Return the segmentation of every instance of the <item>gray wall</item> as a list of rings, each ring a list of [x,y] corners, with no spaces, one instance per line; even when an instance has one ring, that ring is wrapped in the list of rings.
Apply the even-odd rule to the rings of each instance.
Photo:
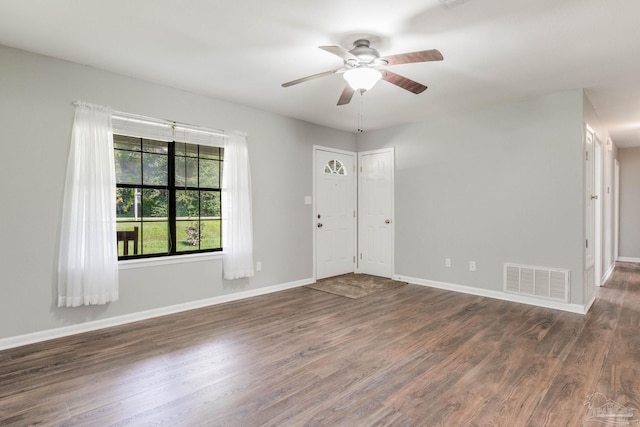
[[[620,229],[619,252],[619,257],[640,258],[640,147],[634,147],[632,148],[621,148],[618,152],[618,159],[620,163]]]
[[[582,199],[583,188],[582,163],[583,94],[580,89],[433,119],[419,123],[358,135],[358,151],[396,146],[395,219],[395,273],[402,276],[501,291],[503,262],[570,269],[572,274],[571,303],[583,304]],[[477,272],[469,272],[469,260],[477,261]],[[452,258],[452,268],[445,268],[445,258]]]
[[[3,198],[2,220],[0,224],[2,251],[1,256],[0,339],[204,299],[233,293],[312,278],[312,206],[304,204],[304,195],[312,195],[312,145],[317,144],[355,151],[355,135],[234,104],[54,59],[0,46],[0,116],[2,120],[0,135],[3,162],[0,171],[0,187]],[[75,99],[106,105],[117,110],[216,128],[247,131],[253,183],[254,233],[255,261],[262,261],[263,269],[253,279],[228,282],[221,280],[221,260],[121,270],[120,300],[105,306],[73,308],[59,308],[55,306],[57,258],[61,203]]]

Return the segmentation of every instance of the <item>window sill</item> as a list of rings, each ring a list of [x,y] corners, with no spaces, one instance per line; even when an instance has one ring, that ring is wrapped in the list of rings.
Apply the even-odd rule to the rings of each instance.
[[[207,253],[183,255],[170,256],[154,258],[149,258],[129,260],[123,260],[118,262],[119,270],[123,270],[167,265],[176,264],[181,264],[193,262],[199,262],[213,260],[220,260],[223,258],[224,252],[215,252],[211,253]]]

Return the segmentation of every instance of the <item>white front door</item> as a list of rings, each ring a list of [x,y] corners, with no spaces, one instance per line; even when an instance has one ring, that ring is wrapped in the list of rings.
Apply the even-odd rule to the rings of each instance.
[[[358,181],[359,193],[359,251],[358,272],[391,279],[393,271],[393,204],[394,152],[392,148],[367,152],[358,153],[359,165]]]
[[[316,279],[354,272],[355,260],[355,228],[357,223],[355,202],[356,198],[355,161],[355,154],[341,151],[315,147],[315,207]]]
[[[588,126],[585,132],[584,166],[585,186],[584,196],[585,216],[585,240],[584,244],[585,252],[585,263],[583,291],[583,303],[588,303],[592,294],[595,281],[595,199],[598,196],[595,190],[594,147],[594,134]]]

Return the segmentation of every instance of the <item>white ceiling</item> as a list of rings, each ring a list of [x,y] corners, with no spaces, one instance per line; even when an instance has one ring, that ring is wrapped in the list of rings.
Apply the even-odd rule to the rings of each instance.
[[[109,0],[0,0],[0,44],[11,46],[219,98],[348,131],[357,130],[359,111],[366,131],[424,119],[433,116],[561,90],[584,88],[618,146],[640,145],[640,0],[450,0],[449,7],[443,7],[442,0],[320,0]],[[335,106],[345,83],[339,74],[283,89],[280,83],[342,66],[341,59],[316,47],[322,45],[342,45],[348,49],[358,35],[370,35],[382,56],[435,48],[443,53],[445,61],[399,65],[389,68],[430,87],[418,96],[382,81],[346,106]]]

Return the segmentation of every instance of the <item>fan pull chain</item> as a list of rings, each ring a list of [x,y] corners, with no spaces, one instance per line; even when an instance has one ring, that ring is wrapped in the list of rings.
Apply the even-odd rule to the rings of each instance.
[[[359,99],[358,112],[358,119],[357,132],[359,133],[363,133],[364,131],[363,127],[362,100],[363,95],[364,91],[360,90],[361,91],[358,91],[360,95]]]

